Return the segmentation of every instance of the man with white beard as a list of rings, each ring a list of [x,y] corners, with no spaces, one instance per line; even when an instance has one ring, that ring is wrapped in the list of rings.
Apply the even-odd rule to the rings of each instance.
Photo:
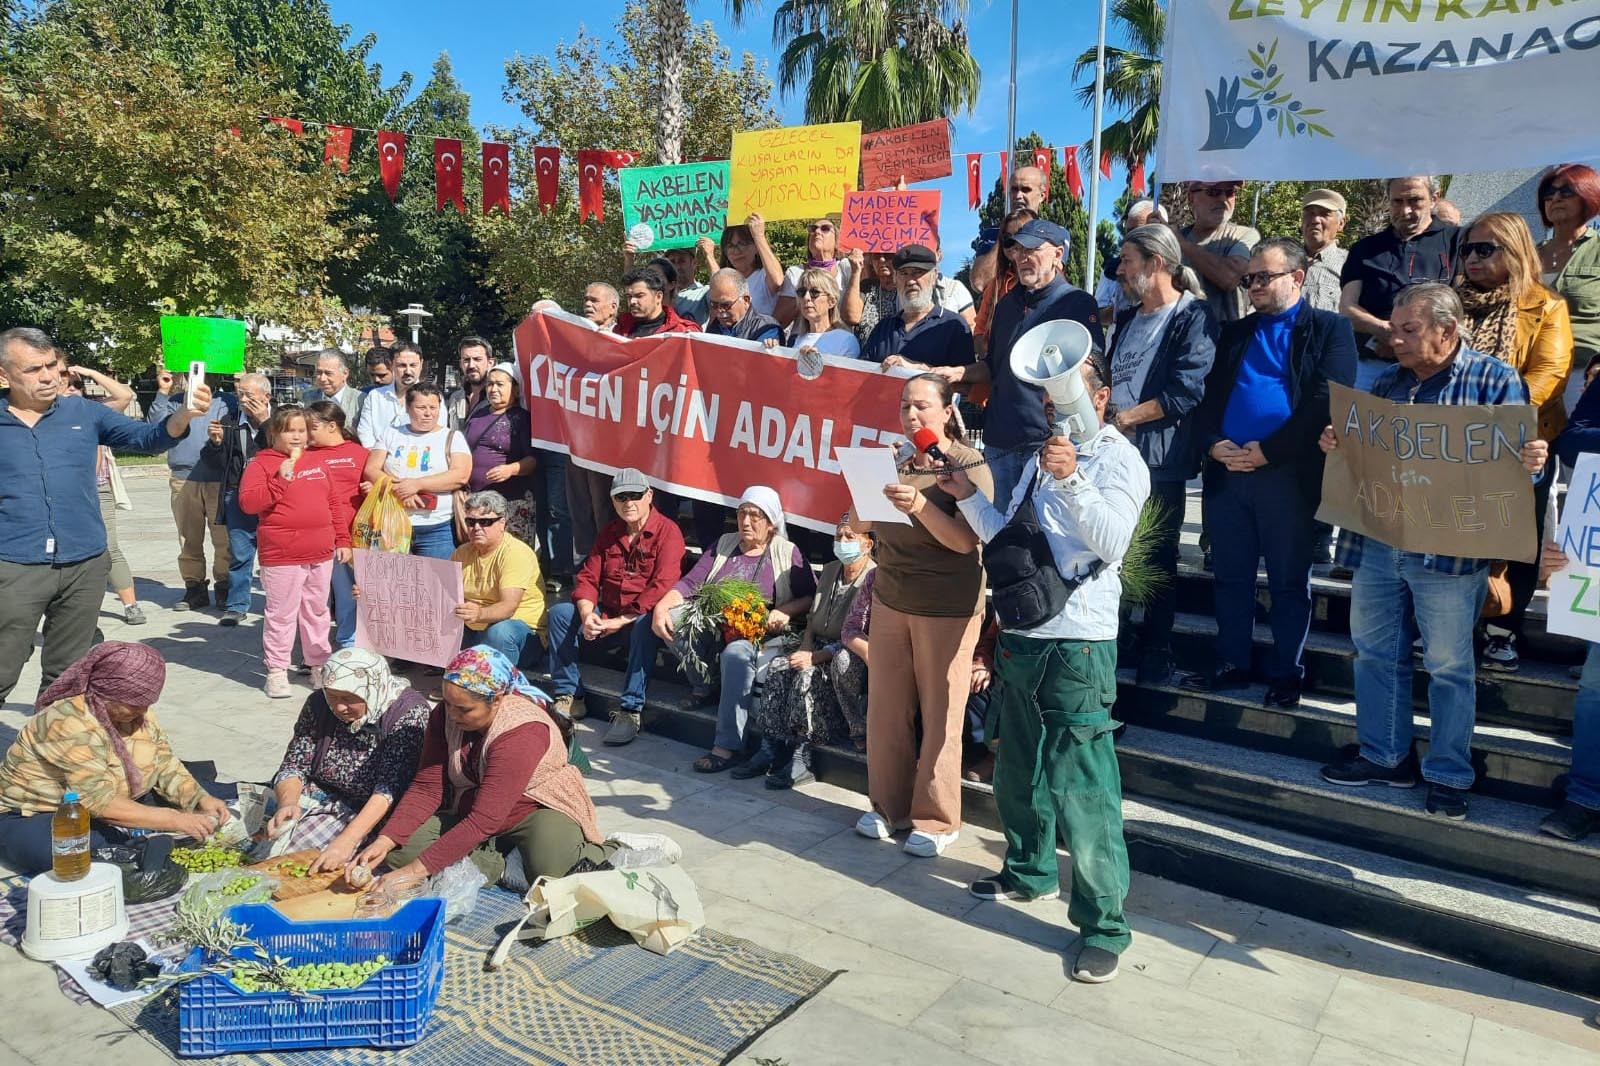
[[[919,243],[900,248],[892,260],[900,313],[880,320],[863,346],[861,357],[891,367],[905,363],[933,367],[963,367],[974,360],[974,347],[970,328],[961,314],[938,305],[934,298],[938,259],[933,250]]]

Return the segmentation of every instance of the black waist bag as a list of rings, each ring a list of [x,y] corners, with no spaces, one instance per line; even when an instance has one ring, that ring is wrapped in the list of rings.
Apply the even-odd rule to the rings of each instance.
[[[1002,628],[1008,630],[1025,630],[1039,626],[1059,614],[1080,584],[1103,568],[1103,561],[1097,561],[1083,579],[1066,579],[1059,573],[1046,535],[1040,525],[1032,499],[1037,476],[1031,478],[1025,498],[1006,525],[984,548],[984,565],[988,574],[993,606]]]

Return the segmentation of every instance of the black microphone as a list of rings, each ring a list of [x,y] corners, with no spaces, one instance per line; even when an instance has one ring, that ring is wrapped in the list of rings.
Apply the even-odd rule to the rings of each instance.
[[[939,447],[937,434],[929,428],[923,427],[914,432],[911,439],[913,444],[920,453],[925,454],[936,462],[951,465],[948,458]]]

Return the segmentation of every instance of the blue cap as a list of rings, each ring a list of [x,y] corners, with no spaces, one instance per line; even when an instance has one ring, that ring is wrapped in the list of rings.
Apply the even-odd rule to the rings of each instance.
[[[1065,228],[1057,224],[1041,218],[1034,218],[1024,223],[1010,239],[1030,250],[1035,249],[1046,243],[1055,245],[1066,251],[1070,248],[1070,234]]]

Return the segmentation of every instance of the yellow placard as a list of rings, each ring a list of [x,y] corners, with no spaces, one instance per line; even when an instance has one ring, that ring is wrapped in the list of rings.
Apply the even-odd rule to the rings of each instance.
[[[857,190],[861,135],[859,121],[740,132],[733,135],[728,224],[741,225],[751,213],[759,213],[765,220],[810,219],[841,211],[846,192]]]

